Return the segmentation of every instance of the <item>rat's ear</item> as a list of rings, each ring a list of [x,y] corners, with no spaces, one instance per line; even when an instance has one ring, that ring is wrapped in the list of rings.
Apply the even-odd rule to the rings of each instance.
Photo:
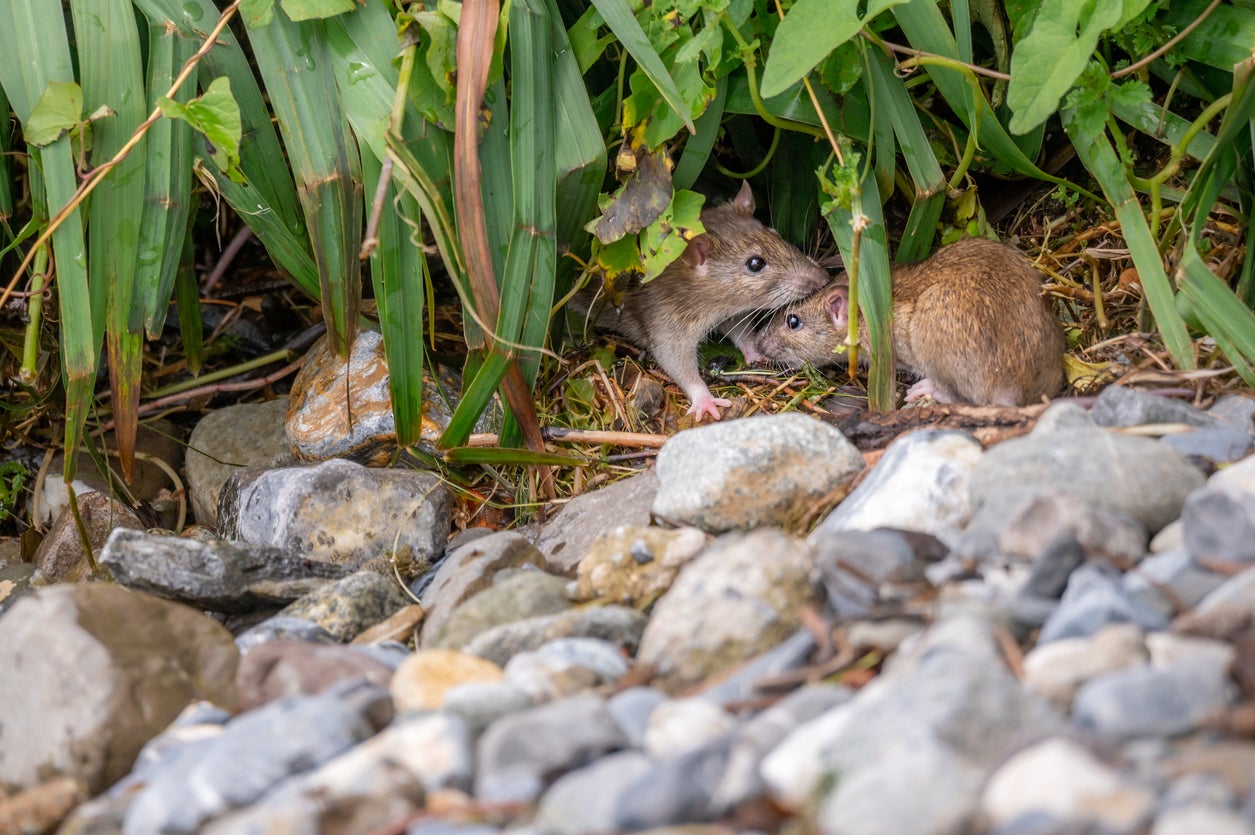
[[[831,319],[836,327],[844,330],[848,324],[848,287],[841,286],[830,291],[827,296],[827,301]]]
[[[681,260],[691,268],[699,270],[704,268],[709,256],[710,246],[710,240],[706,234],[700,234],[690,240],[681,256]]]
[[[743,180],[741,187],[736,196],[730,203],[738,212],[748,216],[753,214],[755,207],[754,198],[748,180]]]

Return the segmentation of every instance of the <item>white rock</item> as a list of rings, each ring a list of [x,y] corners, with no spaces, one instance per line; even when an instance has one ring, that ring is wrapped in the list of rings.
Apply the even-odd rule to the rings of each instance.
[[[1088,680],[1104,672],[1147,662],[1147,656],[1142,630],[1134,624],[1123,623],[1107,626],[1091,637],[1062,639],[1037,646],[1026,655],[1024,661],[1025,682],[1028,687],[1047,697],[1059,708],[1066,711],[1077,689]]]
[[[1169,632],[1157,632],[1146,635],[1146,644],[1152,666],[1165,667],[1177,662],[1198,658],[1207,659],[1211,664],[1228,669],[1236,657],[1236,651],[1232,645],[1224,641],[1181,635]]]
[[[660,704],[651,712],[644,737],[644,749],[650,756],[660,759],[676,755],[695,749],[732,731],[737,725],[736,719],[715,703],[701,698],[669,699]]]
[[[1149,835],[1222,835],[1252,835],[1255,831],[1252,825],[1232,810],[1199,804],[1193,804],[1169,809],[1158,815]]]

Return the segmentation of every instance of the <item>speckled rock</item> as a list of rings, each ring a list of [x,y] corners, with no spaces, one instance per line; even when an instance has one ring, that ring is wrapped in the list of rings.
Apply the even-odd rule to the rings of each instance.
[[[443,551],[450,527],[451,500],[447,489],[433,473],[401,469],[371,469],[345,460],[331,460],[312,466],[249,472],[246,481],[237,473],[222,491],[219,512],[219,526],[223,538],[274,546],[313,559],[342,564],[352,570],[364,567],[392,575],[394,565],[406,579],[426,571],[433,559]]]
[[[0,784],[30,788],[55,773],[80,777],[95,793],[127,774],[141,747],[193,700],[207,698],[231,708],[235,703],[235,676],[239,655],[229,633],[223,627],[192,609],[112,585],[82,584],[50,587],[23,599],[0,619],[0,668],[8,672],[0,678],[0,740]]]
[[[785,526],[799,521],[814,505],[863,468],[862,455],[838,430],[820,421],[794,412],[729,421],[688,429],[673,436],[659,452],[656,465],[660,487],[651,510],[658,517],[710,531],[747,530],[768,525]]]
[[[261,403],[245,403],[228,405],[209,412],[199,422],[189,437],[186,459],[187,487],[194,517],[201,525],[216,526],[218,502],[222,488],[233,472],[246,467],[266,469],[290,466],[298,460],[289,443],[283,426],[288,402],[282,398]]]
[[[544,524],[536,538],[536,546],[545,555],[547,570],[555,574],[571,575],[588,552],[596,537],[605,531],[624,525],[642,527],[649,524],[650,512],[659,484],[655,470],[651,468],[631,477],[623,479],[603,488],[588,491],[568,501],[558,513]]]
[[[708,537],[696,528],[669,530],[653,527],[621,526],[601,534],[594,542],[585,558],[579,563],[574,597],[578,600],[604,599],[610,602],[631,605],[647,604],[668,589],[680,569],[707,545]]]
[[[78,527],[71,513],[65,512],[60,514],[32,557],[38,571],[32,578],[33,585],[44,585],[90,579],[105,579],[109,576],[106,570],[93,577],[84,553]],[[124,505],[103,493],[92,491],[78,497],[79,510],[93,553],[97,555],[114,529],[144,530],[145,526],[134,513]]]
[[[409,605],[413,602],[394,579],[364,570],[324,585],[298,599],[279,612],[278,617],[304,618],[321,626],[342,642],[350,641],[366,629]]]
[[[540,571],[522,569],[500,577],[495,584],[477,593],[455,608],[436,628],[429,622],[422,632],[422,648],[462,649],[482,633],[494,627],[531,617],[557,613],[571,608],[571,603],[566,594],[566,580]]]
[[[800,607],[815,596],[814,568],[805,542],[769,528],[717,540],[682,570],[669,591],[657,603],[642,639],[637,661],[654,667],[660,687],[672,693],[741,662],[748,657],[783,641],[800,623]]]

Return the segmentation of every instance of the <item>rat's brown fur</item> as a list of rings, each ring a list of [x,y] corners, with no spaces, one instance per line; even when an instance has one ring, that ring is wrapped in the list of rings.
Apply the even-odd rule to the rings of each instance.
[[[1011,247],[982,238],[968,238],[942,248],[922,262],[894,267],[891,273],[894,354],[896,367],[924,378],[908,395],[928,392],[941,402],[962,401],[978,404],[1023,405],[1058,394],[1064,383],[1062,360],[1065,343],[1060,324],[1042,300],[1040,276],[1025,256]],[[813,296],[776,314],[758,336],[758,348],[767,358],[796,368],[806,362],[822,365],[843,361],[833,350],[848,337],[844,300],[849,288],[844,274]],[[860,316],[860,334],[868,332]]]
[[[692,401],[691,413],[719,418],[718,406],[727,406],[729,402],[713,398],[699,373],[696,347],[711,332],[723,324],[739,347],[752,349],[752,340],[737,321],[757,310],[776,308],[802,298],[828,283],[828,274],[773,230],[754,219],[752,195],[746,183],[734,200],[701,212],[705,233],[690,241],[683,255],[649,283],[632,282],[619,309],[606,304],[596,320],[597,327],[619,333],[647,349],[661,368],[681,385]],[[572,301],[576,310],[587,310],[593,301],[587,290]],[[755,257],[765,262],[756,273],[749,265]]]

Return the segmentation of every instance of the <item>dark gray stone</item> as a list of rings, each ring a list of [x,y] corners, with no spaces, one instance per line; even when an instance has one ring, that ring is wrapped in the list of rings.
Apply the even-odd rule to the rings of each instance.
[[[1085,562],[1086,556],[1084,549],[1073,534],[1064,530],[1059,537],[1045,547],[1033,561],[1028,579],[1022,589],[1024,595],[1041,599],[1056,600],[1062,596],[1072,572]]]
[[[583,608],[550,615],[542,615],[498,626],[481,633],[464,646],[465,651],[502,665],[519,653],[537,649],[547,642],[562,638],[595,638],[608,641],[630,655],[635,654],[648,619],[637,610],[621,606],[607,605]]]
[[[282,617],[307,619],[321,626],[341,642],[349,641],[368,628],[392,615],[412,602],[393,577],[381,575],[369,570],[362,570],[336,581],[328,583],[296,600],[277,614]]]
[[[222,541],[207,543],[177,537],[153,535],[139,530],[117,529],[110,535],[99,559],[122,585],[199,608],[225,612],[240,612],[286,604],[347,574],[345,567],[298,556],[274,547]]]
[[[1127,427],[1154,424],[1184,423],[1192,426],[1207,427],[1216,426],[1217,419],[1181,401],[1146,393],[1122,386],[1109,386],[1101,392],[1090,411],[1091,419],[1100,427]]]
[[[1208,486],[1191,493],[1181,513],[1186,547],[1196,560],[1247,563],[1255,562],[1255,493],[1235,488]]]
[[[568,610],[572,605],[566,594],[567,580],[536,570],[521,570],[499,578],[495,584],[475,594],[454,608],[436,629],[423,628],[421,644],[424,649],[438,648],[461,649],[482,634],[495,627],[538,616],[549,615]]]
[[[1255,440],[1250,433],[1230,426],[1220,426],[1212,428],[1164,435],[1160,440],[1188,457],[1206,459],[1218,463],[1229,463],[1240,459],[1249,453]]]
[[[1120,574],[1096,563],[1089,563],[1072,572],[1060,604],[1052,613],[1042,628],[1038,641],[1044,643],[1065,638],[1085,637],[1093,634],[1108,624],[1132,622],[1147,630],[1166,629],[1169,622],[1159,610],[1129,597],[1122,586]]]
[[[1074,697],[1072,710],[1073,720],[1078,727],[1110,739],[1122,741],[1142,737],[1171,737],[1197,729],[1204,721],[1215,716],[1232,702],[1235,690],[1224,666],[1206,657],[1195,660],[1183,660],[1161,668],[1145,666],[1116,670],[1092,679],[1081,686]]]
[[[883,601],[908,598],[929,587],[924,574],[924,562],[917,557],[913,542],[905,532],[885,529],[870,531],[853,530],[812,536],[809,543],[815,548],[815,563],[818,567],[830,604],[838,618],[864,617]],[[927,536],[934,546],[924,550],[929,554],[945,553],[945,546],[928,534],[915,534],[916,538]]]
[[[566,576],[572,575],[598,535],[621,525],[649,525],[651,507],[658,490],[658,478],[654,469],[650,468],[636,475],[616,482],[606,487],[584,493],[572,499],[542,527],[536,540],[536,546],[546,556],[549,571]]]

